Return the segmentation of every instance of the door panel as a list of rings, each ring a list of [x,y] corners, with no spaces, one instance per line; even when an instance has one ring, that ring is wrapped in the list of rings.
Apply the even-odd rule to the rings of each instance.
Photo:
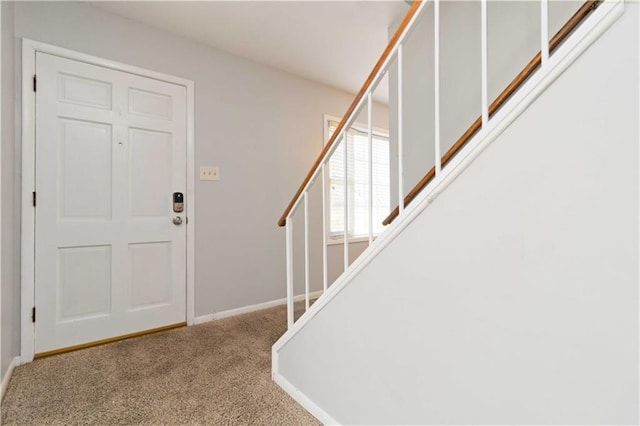
[[[111,110],[112,100],[112,87],[111,83],[63,73],[58,73],[58,98],[61,102],[65,102],[77,105],[102,108]]]
[[[111,203],[112,193],[111,189],[112,175],[111,147],[112,141],[111,128],[110,124],[88,122],[79,120],[61,119],[59,124],[61,132],[58,143],[59,163],[58,180],[59,184],[58,201],[60,219],[94,219],[111,220]]]
[[[171,300],[171,253],[172,251],[171,242],[144,243],[130,244],[129,251],[131,269],[132,291],[130,303],[131,310],[142,309],[169,304]]]
[[[38,203],[36,210],[35,300],[37,311],[35,350],[40,353],[182,322],[186,320],[186,227],[172,224],[173,217],[186,215],[172,212],[172,192],[186,192],[186,89],[181,86],[37,52],[38,90],[36,94],[36,187]]]
[[[133,88],[129,88],[129,114],[137,115],[166,120],[172,120],[173,112],[172,97],[160,93],[156,93]]]
[[[112,267],[111,254],[111,246],[86,246],[84,247],[68,247],[58,249],[58,266],[59,276],[57,282],[60,287],[58,289],[59,305],[57,321],[66,322],[98,316],[109,316],[111,312],[111,294],[112,288],[111,271]]]
[[[130,160],[130,179],[131,197],[130,201],[132,218],[146,217],[166,217],[171,214],[172,200],[167,195],[172,189],[172,140],[171,133],[132,128],[129,130]]]

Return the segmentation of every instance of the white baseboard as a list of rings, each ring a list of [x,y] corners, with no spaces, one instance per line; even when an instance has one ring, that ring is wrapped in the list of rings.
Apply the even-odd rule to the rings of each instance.
[[[0,403],[3,399],[14,369],[16,366],[21,365],[20,357],[14,357],[9,365],[7,370],[2,380],[0,390]]]
[[[194,325],[243,314],[274,307],[286,304],[286,298],[279,299],[270,301],[248,306],[233,309],[216,313],[194,317]],[[310,298],[318,298],[322,293],[322,291],[310,292]],[[305,295],[294,296],[294,303],[305,299]]]
[[[281,375],[274,373],[273,376],[273,380],[295,400],[299,404],[321,422],[325,425],[337,425],[341,424],[338,422],[325,411],[310,399]]]

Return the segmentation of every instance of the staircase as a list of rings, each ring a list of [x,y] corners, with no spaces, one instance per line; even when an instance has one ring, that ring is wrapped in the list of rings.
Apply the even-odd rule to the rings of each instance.
[[[390,42],[277,224],[286,227],[288,330],[273,346],[272,371],[274,381],[325,424],[634,423],[638,421],[637,327],[624,320],[637,311],[638,253],[638,76],[638,5],[616,0],[563,4],[546,0],[509,5],[484,1],[454,4],[436,1],[413,2]],[[331,284],[328,277],[327,167],[335,151],[348,149],[347,132],[363,115],[367,117],[369,148],[368,177],[368,248],[352,262],[349,226],[343,226],[343,273]],[[392,195],[398,204],[383,221],[387,228],[377,236],[373,232],[372,96],[384,78],[389,81],[392,150]],[[518,17],[500,15],[511,8],[525,7],[537,13],[540,43],[528,60],[514,64],[526,51],[501,56],[496,46],[509,46],[509,24]],[[446,43],[477,17],[477,61],[463,57],[470,69],[450,68],[452,48]],[[322,217],[321,271],[315,266],[310,228],[314,217]],[[464,91],[472,101],[446,96],[471,84],[466,78],[451,86],[450,79],[465,72],[476,77],[477,89]],[[428,52],[428,81],[415,81],[415,52]],[[305,313],[294,318],[295,284],[304,284]],[[343,224],[351,223],[349,185],[344,185]],[[321,281],[320,298],[311,306],[312,289]],[[343,176],[349,176],[349,161],[343,161]],[[423,121],[416,120],[416,111],[426,111]],[[418,162],[412,152],[425,153]],[[414,102],[420,93],[422,107]]]

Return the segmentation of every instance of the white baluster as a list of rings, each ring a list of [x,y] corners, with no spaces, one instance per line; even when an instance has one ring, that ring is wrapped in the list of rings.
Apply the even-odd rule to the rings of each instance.
[[[344,244],[344,270],[346,271],[349,265],[349,253],[348,230],[349,219],[348,204],[348,142],[347,130],[345,129],[343,133],[344,155],[344,169],[343,167],[344,175],[344,228],[343,232]]]
[[[287,322],[288,328],[292,328],[294,321],[293,285],[293,229],[292,231],[293,221],[291,214],[286,218],[285,228],[286,232],[286,267],[287,301]]]
[[[488,104],[488,9],[487,0],[481,0],[481,56],[482,70],[481,74],[482,82],[482,128],[485,129],[489,119]]]
[[[310,281],[309,283],[310,277],[309,270],[310,266],[309,261],[309,223],[308,200],[308,192],[305,191],[304,194],[304,238],[305,246],[304,250],[305,268],[305,310],[308,310],[310,303]]]
[[[398,170],[398,197],[399,213],[403,211],[404,207],[403,161],[403,52],[403,45],[399,43],[397,53],[398,90]]]
[[[542,67],[546,64],[549,58],[549,43],[548,20],[548,0],[541,0],[541,51]]]
[[[372,95],[370,91],[367,96],[368,114],[367,120],[368,122],[368,145],[369,149],[368,164],[368,175],[369,183],[368,187],[369,191],[368,197],[369,227],[369,245],[371,245],[373,241],[373,166],[373,150],[372,117]]]
[[[326,214],[327,210],[326,201],[326,184],[325,163],[322,163],[321,167],[322,189],[322,223],[323,241],[322,239],[323,247],[323,291],[326,291],[328,286],[328,275],[327,252],[327,218]]]
[[[434,0],[434,141],[435,171],[436,175],[439,175],[441,168],[441,152],[440,129],[440,0]]]

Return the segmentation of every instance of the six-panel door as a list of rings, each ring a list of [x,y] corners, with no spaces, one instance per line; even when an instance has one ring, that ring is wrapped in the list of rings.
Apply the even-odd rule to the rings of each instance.
[[[172,196],[174,192],[186,193],[186,89],[182,86],[38,52],[36,59],[38,89],[36,95],[36,191],[35,300],[37,311],[35,330],[35,352],[40,353],[182,322],[186,315],[186,227],[172,222],[177,215],[184,219],[184,213],[173,213]]]

